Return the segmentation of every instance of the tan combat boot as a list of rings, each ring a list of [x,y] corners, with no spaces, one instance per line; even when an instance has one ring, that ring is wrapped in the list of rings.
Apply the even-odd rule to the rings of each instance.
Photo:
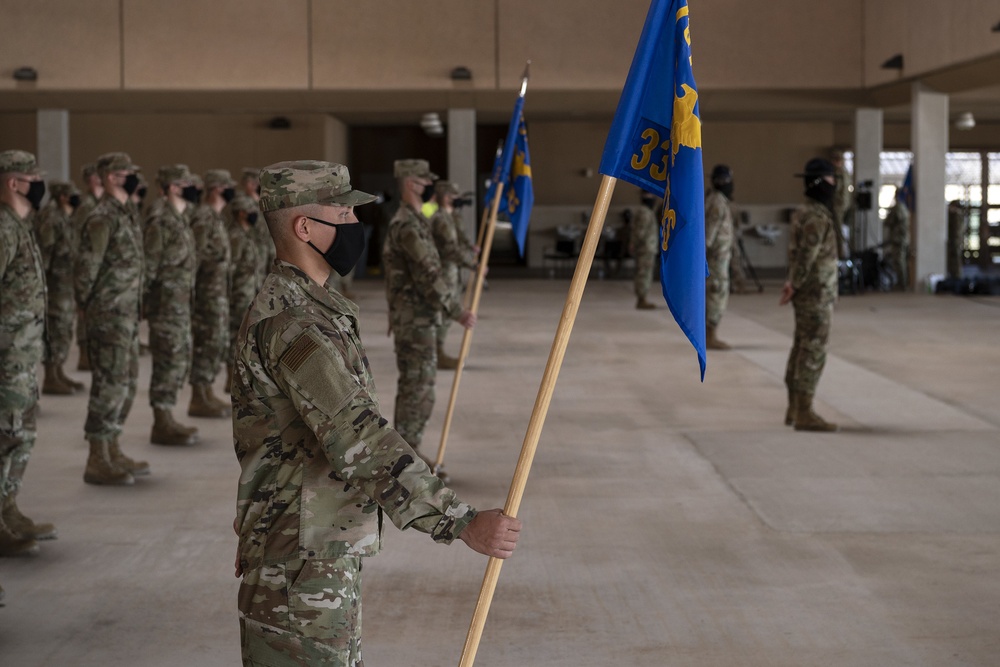
[[[11,494],[4,499],[1,513],[2,521],[13,532],[23,537],[38,540],[56,539],[57,535],[56,527],[50,523],[36,523],[21,513],[16,503],[16,496]]]
[[[0,557],[11,557],[34,556],[39,553],[40,547],[34,539],[16,532],[6,525],[0,517]]]
[[[796,409],[794,421],[794,430],[799,431],[832,432],[838,431],[839,427],[835,424],[826,421],[816,414],[812,409],[812,404],[813,396],[805,393],[798,393],[795,398]]]
[[[636,309],[643,310],[649,310],[656,309],[655,305],[647,301],[646,296],[640,296],[637,298]]]
[[[716,327],[712,326],[706,326],[706,349],[717,350],[730,350],[731,346],[717,338],[716,331]]]
[[[223,400],[213,394],[214,393],[212,385],[206,385],[206,398],[224,412],[224,416],[228,416],[232,414],[231,400]]]
[[[89,439],[90,451],[84,475],[84,481],[89,484],[102,485],[134,485],[134,478],[131,473],[115,464],[110,457],[110,443],[96,439]]]
[[[786,426],[793,426],[796,412],[796,394],[790,389],[788,389],[788,408],[787,408],[784,422]]]
[[[133,475],[146,475],[150,474],[150,467],[148,462],[140,460],[134,460],[123,453],[119,445],[117,436],[109,445],[108,449],[111,462],[119,468],[124,470]]]
[[[79,348],[79,358],[77,370],[82,371],[91,371],[91,366],[88,351],[86,345],[81,345]]]
[[[450,356],[445,353],[442,345],[437,345],[437,369],[452,370],[457,369],[458,365],[458,359]]]
[[[212,401],[209,397],[209,386],[202,384],[192,385],[192,396],[188,411],[188,416],[218,418],[223,418],[228,416],[229,412],[221,407],[217,401]]]
[[[167,414],[171,425],[174,430],[190,436],[197,436],[198,432],[197,427],[191,426],[186,426],[179,423],[172,417],[172,412],[168,411]]]
[[[80,392],[85,390],[86,386],[82,383],[76,381],[66,375],[62,365],[57,365],[56,368],[59,375],[64,384],[71,386],[75,392]]]
[[[63,381],[58,370],[57,365],[46,363],[44,366],[44,378],[42,388],[42,394],[49,395],[71,395],[75,392],[73,387]]]
[[[152,427],[151,440],[153,444],[172,446],[186,446],[195,444],[198,440],[197,434],[180,428],[173,419],[169,410],[154,407],[154,423]]]

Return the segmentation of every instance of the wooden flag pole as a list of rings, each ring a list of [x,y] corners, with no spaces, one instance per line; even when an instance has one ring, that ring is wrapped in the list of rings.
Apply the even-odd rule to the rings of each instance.
[[[488,222],[485,226],[485,233],[475,280],[471,284],[471,301],[467,301],[467,308],[474,314],[478,313],[478,308],[496,226],[499,205],[503,192],[503,184],[499,182],[490,210],[490,216]],[[456,403],[459,385],[466,358],[471,345],[472,329],[464,329],[462,342],[454,376],[448,407],[446,413],[438,451],[432,471],[437,475],[442,469],[445,450]]]
[[[504,515],[516,517],[541,432],[586,283],[591,269],[617,179],[609,176],[603,176],[599,191],[582,247],[531,416],[504,510]],[[460,667],[472,667],[492,600],[503,560],[490,557],[482,586],[461,658]]]

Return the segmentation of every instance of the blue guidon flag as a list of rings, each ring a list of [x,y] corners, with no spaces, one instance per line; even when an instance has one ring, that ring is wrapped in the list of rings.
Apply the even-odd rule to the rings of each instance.
[[[533,185],[526,127],[523,115],[524,93],[517,99],[502,152],[498,154],[494,166],[492,180],[486,196],[486,208],[490,207],[498,182],[504,183],[504,189],[497,213],[506,215],[511,222],[513,234],[517,243],[520,255],[524,256],[528,225],[533,204]]]
[[[674,318],[696,350],[703,381],[706,367],[705,279],[707,271],[704,231],[704,182],[702,158],[701,124],[697,89],[692,70],[690,23],[687,0],[652,0],[605,147],[600,167],[601,173],[630,183],[664,199],[664,212],[661,221],[661,278],[663,295]]]

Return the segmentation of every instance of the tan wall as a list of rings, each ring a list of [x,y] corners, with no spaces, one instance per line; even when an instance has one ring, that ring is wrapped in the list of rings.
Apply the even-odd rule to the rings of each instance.
[[[493,2],[458,0],[381,0],[377,2],[350,0],[324,0],[312,3],[313,84],[316,89],[409,89],[494,88],[496,84],[495,67],[495,12]],[[467,66],[473,73],[472,83],[455,84],[450,78],[450,71],[457,66]]]
[[[304,89],[308,87],[309,56],[307,0],[214,0],[210,3],[199,0],[129,0],[123,4],[124,32],[124,83],[126,89],[184,89],[188,90],[275,89]]]
[[[236,176],[246,167],[260,167],[279,161],[293,159],[323,159],[325,150],[325,117],[320,115],[289,116],[293,128],[287,130],[272,130],[267,127],[269,117],[250,114],[96,114],[81,113],[72,115],[70,123],[71,173],[77,174],[82,164],[92,161],[100,154],[111,151],[126,151],[149,178],[162,164],[185,163],[198,173],[210,168],[226,168]]]
[[[6,113],[0,114],[0,151],[14,149],[25,150],[33,153],[37,153],[37,115],[33,113]]]
[[[880,69],[881,63],[899,52],[904,56],[904,76],[911,77],[1000,52],[1000,38],[990,30],[1000,19],[1000,7],[995,0],[952,0],[948,3],[937,0],[870,0],[865,3],[865,84],[869,86],[896,81],[900,75],[897,71]]]
[[[0,0],[0,91],[20,89],[55,90],[87,89],[92,90],[117,89],[121,83],[121,61],[119,21],[119,0],[30,0]],[[33,83],[16,82],[11,78],[12,71],[21,66],[32,66],[38,71],[38,81]]]

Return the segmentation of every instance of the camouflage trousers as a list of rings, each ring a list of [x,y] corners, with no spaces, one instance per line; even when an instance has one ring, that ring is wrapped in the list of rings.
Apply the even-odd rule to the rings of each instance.
[[[909,276],[907,259],[908,251],[908,246],[903,246],[886,244],[884,254],[885,262],[895,275],[896,279],[895,287],[899,289],[907,289],[908,281]]]
[[[437,339],[437,325],[433,323],[424,325],[393,325],[394,346],[398,372],[397,391],[394,410],[394,427],[411,447],[416,448],[420,446],[426,424],[433,410],[435,399],[435,385],[437,361],[436,343]]]
[[[191,327],[193,339],[193,351],[191,364],[190,381],[193,385],[213,383],[222,364],[230,362],[229,356],[230,344],[228,295],[221,294],[200,301],[193,310],[191,318]]]
[[[49,289],[45,319],[46,334],[45,339],[45,354],[44,358],[47,363],[61,365],[65,363],[74,337],[73,330],[76,308],[72,293],[60,294],[57,290]]]
[[[17,494],[36,438],[38,388],[34,365],[0,363],[3,382],[0,386],[0,500]]]
[[[729,276],[729,257],[709,262],[709,270],[710,274],[706,279],[706,297],[705,302],[706,322],[709,327],[716,327],[720,322],[728,303],[730,289]]]
[[[242,659],[244,667],[295,667],[309,665],[327,665],[331,667],[362,667],[361,645],[362,611],[361,599],[362,559],[357,556],[333,559],[295,559],[254,569],[244,574],[238,594]]]
[[[92,379],[85,430],[88,439],[111,441],[121,433],[123,424],[129,413],[136,393],[139,359],[138,321],[119,321],[101,322],[100,318],[91,316],[88,320],[87,347],[92,369]]]
[[[189,375],[192,350],[191,335],[191,321],[188,313],[177,312],[166,316],[150,317],[149,322],[149,346],[152,357],[152,372],[149,395],[150,405],[158,409],[171,409],[176,403],[178,393]]]
[[[738,240],[733,242],[732,253],[729,270],[730,280],[732,284],[730,289],[734,289],[738,293],[744,292],[746,288],[747,276],[744,267],[744,253]]]
[[[635,294],[638,298],[642,298],[646,297],[652,282],[656,261],[658,257],[656,245],[636,247],[636,265],[634,279],[634,290]]]
[[[826,349],[829,336],[834,300],[834,295],[810,294],[797,294],[793,298],[795,325],[793,344],[786,367],[785,382],[790,392],[810,395],[814,395],[827,357]]]

